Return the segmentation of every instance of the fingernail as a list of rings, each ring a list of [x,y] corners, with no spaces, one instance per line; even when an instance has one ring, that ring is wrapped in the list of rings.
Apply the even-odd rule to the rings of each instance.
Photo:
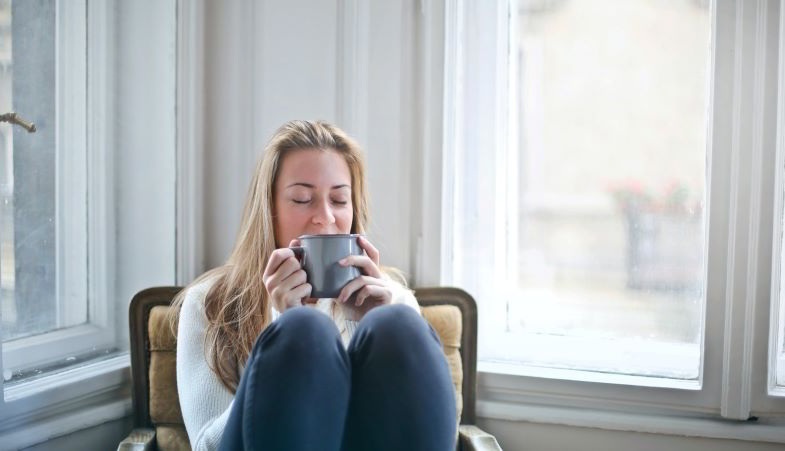
[[[347,262],[346,259],[346,258],[339,260],[339,264],[342,266],[345,266]]]

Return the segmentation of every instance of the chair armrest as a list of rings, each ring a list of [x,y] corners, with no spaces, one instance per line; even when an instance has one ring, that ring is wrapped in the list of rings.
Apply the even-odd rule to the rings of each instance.
[[[146,428],[133,429],[130,434],[119,444],[117,451],[150,451],[155,449],[154,444],[155,434],[155,430]]]
[[[502,451],[502,450],[494,436],[473,425],[459,425],[459,436],[460,450],[465,451]]]

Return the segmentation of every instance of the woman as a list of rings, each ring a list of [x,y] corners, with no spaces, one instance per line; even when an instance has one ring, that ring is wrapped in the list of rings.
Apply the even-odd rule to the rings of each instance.
[[[359,267],[361,275],[347,284],[336,299],[310,299],[311,286],[289,246],[298,245],[298,235],[364,233],[369,217],[363,156],[358,145],[339,128],[323,122],[293,121],[282,126],[272,137],[256,169],[245,207],[238,240],[226,264],[201,276],[178,296],[179,318],[177,353],[177,384],[184,421],[193,450],[403,450],[454,450],[456,431],[454,391],[437,335],[419,315],[419,309],[412,293],[382,271],[379,252],[364,236],[358,240],[366,255],[346,257],[341,264]]]

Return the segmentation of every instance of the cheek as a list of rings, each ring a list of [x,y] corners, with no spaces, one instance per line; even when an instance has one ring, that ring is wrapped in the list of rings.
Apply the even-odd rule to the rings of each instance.
[[[343,210],[336,214],[336,223],[342,233],[350,233],[350,231],[353,219],[353,211],[350,207],[349,209]]]
[[[308,218],[298,209],[284,203],[276,207],[276,216],[274,220],[276,229],[276,236],[279,246],[287,246],[291,239],[303,234],[304,226],[307,222]]]
[[[282,224],[291,227],[295,227],[308,220],[308,215],[306,211],[301,208],[297,208],[291,205],[285,205],[279,210],[278,215],[278,221]]]

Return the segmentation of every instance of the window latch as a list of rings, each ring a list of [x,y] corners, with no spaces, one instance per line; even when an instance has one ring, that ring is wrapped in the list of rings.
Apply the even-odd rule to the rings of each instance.
[[[20,117],[14,112],[8,112],[10,113],[0,114],[0,122],[8,122],[12,124],[18,125],[22,127],[30,133],[34,133],[36,131],[36,127],[34,123],[25,120]]]

